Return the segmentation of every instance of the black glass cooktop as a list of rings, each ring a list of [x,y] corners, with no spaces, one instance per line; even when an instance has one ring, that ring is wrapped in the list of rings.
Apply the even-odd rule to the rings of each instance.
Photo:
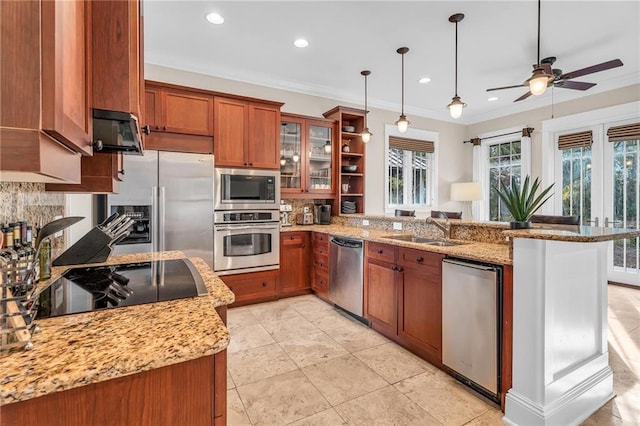
[[[40,304],[36,318],[45,318],[77,313],[191,297],[208,294],[199,272],[188,259],[178,259],[102,266],[74,268],[69,270],[42,292],[39,299]]]

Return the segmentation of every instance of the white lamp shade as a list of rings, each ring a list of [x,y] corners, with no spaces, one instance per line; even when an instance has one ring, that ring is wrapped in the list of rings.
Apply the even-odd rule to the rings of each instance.
[[[463,182],[459,183],[452,183],[450,189],[450,199],[453,201],[474,201],[483,199],[483,190],[481,184],[478,182]]]
[[[361,138],[363,143],[368,143],[370,140],[372,135],[368,128],[366,128],[362,131],[361,136]]]
[[[541,95],[546,91],[549,79],[545,73],[540,76],[530,79],[529,83],[529,87],[531,94],[536,96]]]

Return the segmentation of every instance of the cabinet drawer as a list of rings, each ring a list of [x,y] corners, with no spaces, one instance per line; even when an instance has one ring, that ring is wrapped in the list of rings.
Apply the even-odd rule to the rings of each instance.
[[[433,270],[430,272],[440,274],[442,259],[446,256],[436,253],[428,252],[420,250],[401,248],[399,251],[399,257],[398,264],[404,267],[423,268]]]
[[[372,242],[366,242],[366,257],[376,259],[387,262],[391,263],[395,263],[397,258],[398,248],[394,246],[387,244]]]
[[[314,232],[313,231],[312,236],[314,247],[324,247],[328,248],[329,236],[328,234],[319,232]]]
[[[281,241],[283,246],[299,246],[305,243],[305,234],[302,232],[283,232],[281,235]]]
[[[239,302],[268,298],[277,295],[277,278],[278,270],[273,271],[268,271],[234,275],[224,276],[222,278],[225,283],[234,293],[236,297],[236,303]]]
[[[314,274],[312,289],[318,293],[324,295],[328,295],[329,289],[328,278],[327,274],[316,270]]]
[[[321,270],[328,274],[328,271],[329,259],[327,254],[323,254],[318,252],[314,252],[313,255],[313,267],[314,267],[316,271]]]

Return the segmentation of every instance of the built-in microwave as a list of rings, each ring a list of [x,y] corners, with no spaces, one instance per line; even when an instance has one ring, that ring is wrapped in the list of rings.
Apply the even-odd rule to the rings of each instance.
[[[280,202],[280,172],[271,170],[216,168],[214,181],[215,191],[215,210],[261,209],[278,209]]]

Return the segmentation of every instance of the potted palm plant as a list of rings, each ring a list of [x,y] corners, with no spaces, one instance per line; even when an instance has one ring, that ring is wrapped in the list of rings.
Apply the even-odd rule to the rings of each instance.
[[[549,194],[554,184],[541,191],[540,195],[536,195],[540,186],[540,182],[537,177],[530,186],[530,177],[527,175],[522,186],[516,183],[512,183],[511,187],[505,187],[501,189],[493,186],[493,188],[512,216],[513,220],[510,224],[511,229],[526,229],[531,227],[530,218],[554,193]]]

